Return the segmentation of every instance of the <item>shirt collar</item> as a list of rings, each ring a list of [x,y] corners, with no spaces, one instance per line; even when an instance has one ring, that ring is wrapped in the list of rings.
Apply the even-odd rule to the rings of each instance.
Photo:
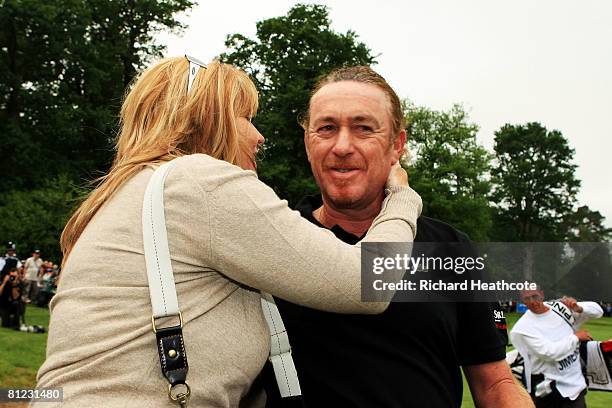
[[[323,205],[323,201],[320,193],[315,195],[309,195],[302,198],[296,206],[296,210],[298,210],[303,217],[312,223],[322,228],[327,228],[320,223],[313,215],[313,211],[317,209]],[[360,241],[365,236],[365,232],[362,236],[357,236],[344,230],[340,225],[334,225],[330,230],[335,234],[337,238],[345,242],[353,245]]]

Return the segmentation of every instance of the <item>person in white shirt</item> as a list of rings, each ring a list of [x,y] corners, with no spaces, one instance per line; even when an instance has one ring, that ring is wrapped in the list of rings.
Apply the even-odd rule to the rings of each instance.
[[[517,321],[510,334],[510,339],[525,361],[525,376],[527,389],[531,394],[537,408],[551,407],[586,407],[585,396],[587,386],[582,371],[579,352],[579,342],[593,340],[588,331],[579,329],[580,325],[590,319],[602,317],[603,311],[596,302],[577,302],[575,298],[565,297],[558,301],[544,302],[544,294],[540,289],[521,292],[521,298],[529,310]]]
[[[25,288],[26,302],[28,302],[35,299],[38,291],[38,279],[41,266],[43,262],[40,256],[40,250],[36,249],[33,253],[31,257],[26,260],[25,265],[26,279],[25,284]]]

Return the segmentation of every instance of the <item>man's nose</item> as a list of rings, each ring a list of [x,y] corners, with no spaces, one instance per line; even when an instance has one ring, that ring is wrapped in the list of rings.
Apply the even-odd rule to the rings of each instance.
[[[344,156],[348,155],[352,153],[354,148],[353,142],[353,138],[349,129],[345,127],[341,127],[337,135],[332,151],[335,154],[339,156]]]

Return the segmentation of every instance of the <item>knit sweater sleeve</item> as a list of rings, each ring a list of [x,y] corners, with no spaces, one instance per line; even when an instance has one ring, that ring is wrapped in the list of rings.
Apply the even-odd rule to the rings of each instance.
[[[210,226],[211,262],[214,269],[233,280],[292,302],[317,309],[342,313],[379,313],[385,310],[388,304],[384,302],[369,303],[361,302],[361,261],[360,244],[352,246],[340,241],[329,231],[318,227],[301,217],[299,213],[290,209],[286,201],[279,199],[273,190],[257,179],[253,172],[236,171],[214,187],[199,185],[206,204]],[[416,222],[421,210],[421,198],[409,187],[389,189],[381,211],[363,241],[390,242],[411,242],[416,234]],[[199,184],[198,179],[192,176],[193,183]]]

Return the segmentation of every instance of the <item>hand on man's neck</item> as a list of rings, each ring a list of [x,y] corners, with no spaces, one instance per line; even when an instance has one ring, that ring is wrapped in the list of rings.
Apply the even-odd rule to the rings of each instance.
[[[344,230],[356,236],[360,237],[365,234],[380,211],[384,196],[364,208],[356,209],[337,209],[330,203],[323,199],[323,205],[313,212],[314,218],[325,227],[330,229],[336,225],[340,226]]]

